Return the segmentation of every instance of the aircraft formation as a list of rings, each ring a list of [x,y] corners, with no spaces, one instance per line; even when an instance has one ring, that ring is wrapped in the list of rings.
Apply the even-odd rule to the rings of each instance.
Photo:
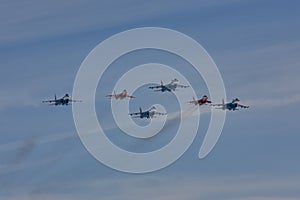
[[[237,97],[230,102],[225,103],[224,99],[222,99],[222,103],[216,104],[209,100],[205,94],[202,98],[197,100],[193,96],[193,100],[186,103],[193,104],[196,106],[208,105],[216,107],[216,109],[219,109],[233,111],[238,110],[241,108],[249,108],[249,106],[243,105],[238,102],[240,101]],[[188,88],[189,86],[180,84],[177,78],[171,80],[171,82],[165,85],[162,80],[160,84],[154,85],[149,87],[149,89],[152,89],[157,92],[173,92],[178,90],[178,88]],[[144,112],[140,106],[139,112],[129,113],[129,115],[135,118],[153,118],[160,115],[167,115],[167,113],[158,112],[155,106],[153,106],[149,109]],[[70,98],[69,94],[65,94],[62,98],[57,99],[55,94],[54,99],[43,101],[41,103],[49,103],[48,105],[60,106],[69,105],[74,102],[82,102],[82,100],[74,100]],[[120,93],[113,92],[115,93],[111,94],[105,96],[108,98],[113,98],[117,100],[123,100],[137,98],[128,94],[126,88]]]

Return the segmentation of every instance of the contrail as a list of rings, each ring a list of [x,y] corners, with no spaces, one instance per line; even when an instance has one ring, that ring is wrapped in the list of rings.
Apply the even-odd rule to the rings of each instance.
[[[37,146],[51,142],[59,141],[65,139],[69,138],[74,136],[75,135],[70,133],[67,133],[63,134],[59,134],[43,136],[34,136],[23,141],[19,141],[0,145],[0,151],[4,152],[5,151],[9,152],[11,151],[16,152],[16,154],[11,156],[11,160],[0,168],[0,186],[2,189],[6,188],[10,183],[10,185],[15,183],[15,180],[9,177],[10,176],[5,176],[1,177],[2,175],[6,175],[12,172],[20,170],[29,167],[35,166],[39,164],[46,163],[52,161],[57,160],[58,157],[52,158],[48,158],[36,161],[26,162],[26,160],[30,155],[37,147]]]
[[[300,103],[300,95],[295,95],[295,96],[280,98],[274,99],[276,98],[270,99],[255,99],[243,101],[246,103],[251,106],[264,107],[284,106],[297,103]]]
[[[199,107],[198,104],[197,106],[193,106],[188,108],[188,109],[183,111],[179,111],[168,114],[168,120],[177,119],[185,119],[189,117],[195,116],[206,113],[211,113],[211,106],[203,105]],[[198,106],[200,111],[198,112],[196,112],[198,108]]]
[[[140,140],[141,141],[137,141],[130,145],[130,148],[134,148],[136,150],[140,150],[144,145],[153,143],[153,142],[158,140],[160,138],[161,140],[163,136],[164,137],[165,134],[163,133],[166,133],[173,128],[177,126],[176,125],[180,123],[180,120],[186,119],[186,118],[195,116],[201,113],[195,112],[198,108],[195,106],[192,107],[189,107],[188,109],[181,112],[182,111],[173,112],[169,114],[168,115],[166,122],[164,126],[160,132],[160,134],[157,134],[149,138]],[[171,137],[170,134],[169,137]]]
[[[0,145],[0,151],[8,151],[17,150],[20,152],[24,151],[21,149],[25,149],[25,151],[34,147],[36,145],[44,144],[45,143],[58,141],[64,139],[71,137],[75,136],[74,135],[73,133],[69,132],[70,133],[58,134],[51,134],[44,136],[34,136],[24,141],[19,141],[3,144]],[[31,148],[29,148],[30,146]],[[21,152],[20,154],[22,154]]]

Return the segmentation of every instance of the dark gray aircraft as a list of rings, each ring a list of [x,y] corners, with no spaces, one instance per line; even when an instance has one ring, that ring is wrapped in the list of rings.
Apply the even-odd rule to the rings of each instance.
[[[141,107],[140,109],[139,107],[139,112],[133,113],[129,113],[129,115],[137,118],[149,118],[147,119],[155,117],[155,115],[165,115],[168,113],[164,113],[158,112],[156,111],[156,107],[154,106],[153,106],[147,111],[142,111]]]
[[[249,108],[249,106],[242,105],[237,102],[241,101],[237,98],[236,98],[231,101],[232,102],[226,103],[224,101],[224,99],[222,99],[222,104],[213,104],[213,106],[218,106],[217,109],[228,110],[233,110],[231,111],[240,110],[237,108]]]
[[[57,99],[56,95],[54,95],[54,99],[52,100],[41,101],[43,102],[41,103],[49,103],[48,105],[58,106],[59,105],[68,105],[72,102],[83,102],[80,100],[72,100],[68,94],[66,94],[61,98]]]

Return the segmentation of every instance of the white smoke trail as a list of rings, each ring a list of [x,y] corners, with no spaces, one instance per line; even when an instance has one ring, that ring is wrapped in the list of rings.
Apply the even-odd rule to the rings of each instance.
[[[246,105],[258,107],[267,107],[282,106],[286,106],[292,104],[300,103],[300,95],[295,95],[293,96],[280,98],[266,99],[256,99],[248,100],[244,101]]]

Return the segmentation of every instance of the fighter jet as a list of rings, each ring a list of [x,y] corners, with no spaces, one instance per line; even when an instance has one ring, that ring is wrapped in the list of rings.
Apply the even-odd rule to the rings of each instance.
[[[135,98],[137,97],[128,95],[126,88],[125,90],[124,88],[123,92],[122,92],[118,94],[117,95],[115,91],[114,94],[108,95],[105,96],[109,98],[114,98],[118,100],[119,99],[121,100],[129,98]]]
[[[201,99],[197,100],[196,101],[194,97],[193,96],[193,101],[189,101],[188,103],[201,106],[201,105],[205,104],[209,104],[213,103],[209,100],[208,99],[208,98],[205,94]]]
[[[176,79],[171,80],[171,82],[165,85],[164,85],[162,81],[161,80],[161,84],[156,86],[151,86],[148,88],[152,89],[156,89],[153,91],[158,91],[163,92],[167,91],[169,92],[174,91],[178,88],[186,88],[190,86],[180,85],[178,79],[174,78]]]
[[[155,117],[155,115],[167,115],[167,113],[163,113],[159,112],[156,111],[156,107],[154,106],[153,106],[147,111],[142,111],[141,107],[140,109],[139,107],[139,112],[133,113],[129,113],[130,116],[138,118],[149,118],[147,119]]]
[[[223,98],[222,100],[222,104],[213,104],[213,106],[218,106],[217,109],[228,110],[233,110],[231,111],[239,110],[238,107],[243,108],[249,108],[249,106],[242,105],[237,102],[241,101],[237,98],[236,98],[231,101],[233,102],[225,103]]]
[[[41,101],[43,102],[41,103],[50,103],[47,105],[52,105],[56,106],[60,105],[64,106],[62,105],[68,105],[72,102],[83,102],[80,100],[72,100],[69,95],[70,94],[66,94],[61,98],[57,99],[57,97],[58,96],[54,95],[54,99],[52,100]]]

